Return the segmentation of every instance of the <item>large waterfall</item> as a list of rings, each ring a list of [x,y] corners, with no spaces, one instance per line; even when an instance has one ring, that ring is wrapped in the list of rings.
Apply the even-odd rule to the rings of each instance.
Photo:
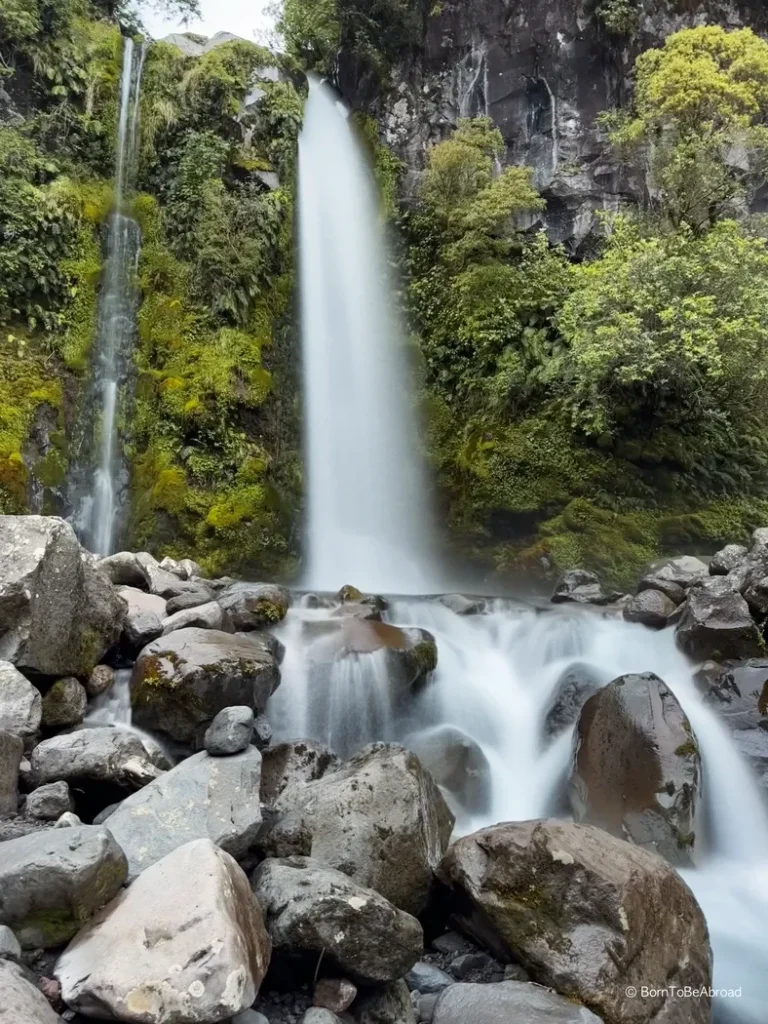
[[[430,565],[430,525],[418,456],[418,439],[402,328],[388,282],[378,207],[369,171],[344,109],[327,86],[312,83],[300,143],[300,223],[304,409],[308,515],[306,586],[318,589],[338,588],[339,580],[372,589],[408,593],[423,592],[429,584],[426,567]]]
[[[126,199],[133,184],[137,156],[140,84],[144,58],[144,45],[125,37],[120,85],[114,207],[108,226],[107,255],[99,304],[97,334],[93,352],[91,385],[81,419],[80,453],[70,487],[76,528],[85,546],[99,554],[111,554],[118,533],[123,494],[127,487],[127,471],[118,438],[118,421],[122,410],[121,391],[130,379],[135,335],[138,298],[136,277],[140,245],[140,226],[128,215]]]

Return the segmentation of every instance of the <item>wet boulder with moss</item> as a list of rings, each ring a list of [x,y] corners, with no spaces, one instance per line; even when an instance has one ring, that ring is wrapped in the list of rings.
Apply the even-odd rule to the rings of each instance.
[[[290,602],[290,593],[284,588],[273,584],[253,583],[235,583],[228,587],[218,595],[218,602],[222,610],[228,617],[237,632],[271,628],[278,625],[286,616]]]

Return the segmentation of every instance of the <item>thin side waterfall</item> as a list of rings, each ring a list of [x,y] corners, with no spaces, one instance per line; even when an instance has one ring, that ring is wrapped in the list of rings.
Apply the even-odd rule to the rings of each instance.
[[[301,272],[305,445],[308,486],[306,587],[329,591],[347,583],[375,591],[422,592],[431,587],[430,523],[418,450],[418,433],[405,350],[405,338],[388,278],[383,235],[372,178],[345,111],[328,86],[312,82],[299,147]]]
[[[139,226],[126,212],[126,197],[132,188],[137,156],[140,88],[145,49],[143,44],[135,45],[132,39],[125,38],[120,86],[114,208],[108,224],[107,256],[99,302],[97,335],[94,348],[91,384],[81,427],[80,457],[72,481],[74,524],[84,545],[94,552],[104,555],[113,552],[127,480],[127,472],[118,438],[118,423],[121,412],[121,390],[130,378],[135,335],[138,298],[136,279],[141,238]]]

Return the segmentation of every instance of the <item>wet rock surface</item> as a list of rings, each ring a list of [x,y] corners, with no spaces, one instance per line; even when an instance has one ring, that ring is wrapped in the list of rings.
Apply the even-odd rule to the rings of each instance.
[[[741,595],[730,577],[715,576],[699,580],[690,587],[680,620],[676,628],[678,645],[694,660],[758,657],[762,652],[764,646],[746,600]]]

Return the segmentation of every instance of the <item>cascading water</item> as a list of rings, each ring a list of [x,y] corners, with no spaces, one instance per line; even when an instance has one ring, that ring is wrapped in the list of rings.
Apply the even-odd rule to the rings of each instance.
[[[103,556],[112,552],[118,529],[121,501],[127,475],[118,440],[118,418],[120,414],[120,390],[130,377],[135,334],[138,297],[136,278],[141,239],[139,225],[126,213],[125,202],[135,170],[138,138],[140,85],[144,59],[144,46],[125,37],[120,85],[114,207],[109,221],[106,264],[99,302],[97,333],[94,350],[92,378],[81,426],[80,456],[70,487],[76,529],[86,547]]]
[[[418,457],[417,433],[405,353],[404,337],[387,279],[382,233],[371,177],[345,111],[328,86],[312,82],[299,144],[301,283],[308,516],[306,586],[326,590],[347,579],[374,591],[424,592],[430,557],[430,532]]]

